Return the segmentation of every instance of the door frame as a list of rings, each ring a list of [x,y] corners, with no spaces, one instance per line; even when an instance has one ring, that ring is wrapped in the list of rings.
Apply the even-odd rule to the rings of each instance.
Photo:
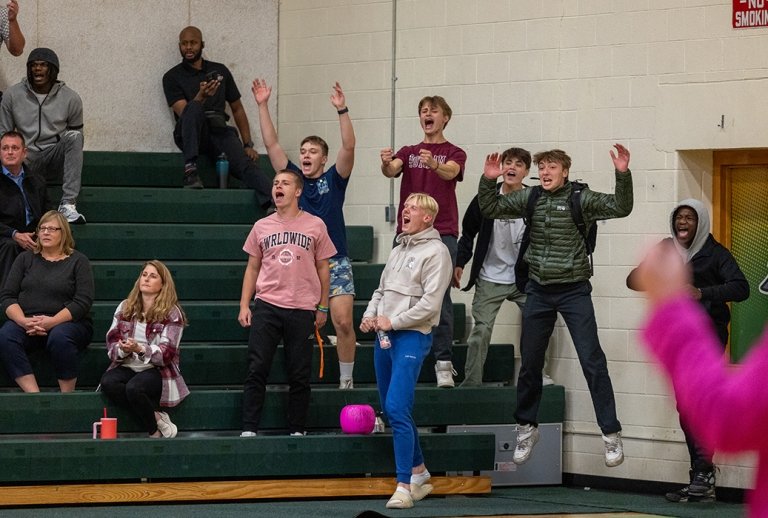
[[[749,149],[715,150],[713,154],[713,175],[712,204],[713,208],[712,227],[712,234],[725,247],[730,249],[732,244],[732,213],[732,197],[731,178],[729,171],[732,167],[745,166],[768,166],[768,149],[762,148],[753,148]]]

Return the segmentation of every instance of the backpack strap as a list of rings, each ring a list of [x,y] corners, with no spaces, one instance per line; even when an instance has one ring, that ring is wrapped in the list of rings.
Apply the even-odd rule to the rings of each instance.
[[[525,215],[523,217],[526,227],[524,236],[528,236],[530,232],[530,226],[532,222],[533,216],[537,202],[541,195],[543,190],[542,186],[534,186],[530,188],[531,192],[528,197],[527,202]]]
[[[525,214],[523,216],[525,226],[519,250],[519,254],[515,266],[516,286],[520,292],[525,293],[525,289],[528,279],[529,266],[523,259],[530,242],[530,235],[533,216],[537,202],[540,197],[543,190],[541,186],[534,186],[529,188],[530,192],[527,201]]]
[[[593,256],[593,249],[590,243],[587,226],[583,216],[581,204],[581,195],[584,189],[589,186],[585,183],[575,181],[571,181],[572,191],[568,199],[572,218],[585,243],[586,250],[589,257],[590,265],[590,274],[594,275]]]

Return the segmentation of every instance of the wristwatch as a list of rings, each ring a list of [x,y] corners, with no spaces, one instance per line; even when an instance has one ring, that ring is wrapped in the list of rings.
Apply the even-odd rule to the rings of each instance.
[[[247,148],[253,148],[254,146],[254,142],[251,140],[250,140],[242,145],[244,146],[242,147]]]

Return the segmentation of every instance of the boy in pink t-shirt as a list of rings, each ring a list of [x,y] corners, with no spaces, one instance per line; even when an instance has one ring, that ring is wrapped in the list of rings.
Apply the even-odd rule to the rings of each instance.
[[[254,437],[258,429],[265,397],[267,379],[278,343],[283,342],[287,377],[289,382],[288,422],[290,435],[304,435],[310,396],[310,377],[313,348],[308,338],[313,334],[315,327],[321,328],[327,321],[329,289],[329,260],[336,252],[322,220],[301,210],[298,205],[303,185],[303,177],[295,171],[283,170],[276,175],[273,183],[272,195],[277,211],[271,215],[256,222],[243,247],[249,257],[243,280],[238,321],[244,327],[250,327],[248,352],[249,366],[244,386],[243,407],[243,431],[240,437]],[[255,294],[255,301],[251,310],[251,303]]]

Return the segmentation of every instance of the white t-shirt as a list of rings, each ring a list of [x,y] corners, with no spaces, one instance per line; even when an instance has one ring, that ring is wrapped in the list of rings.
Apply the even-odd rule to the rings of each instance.
[[[515,278],[514,267],[518,257],[525,226],[523,218],[515,219],[495,219],[487,253],[479,274],[480,279],[498,284],[515,284]]]

